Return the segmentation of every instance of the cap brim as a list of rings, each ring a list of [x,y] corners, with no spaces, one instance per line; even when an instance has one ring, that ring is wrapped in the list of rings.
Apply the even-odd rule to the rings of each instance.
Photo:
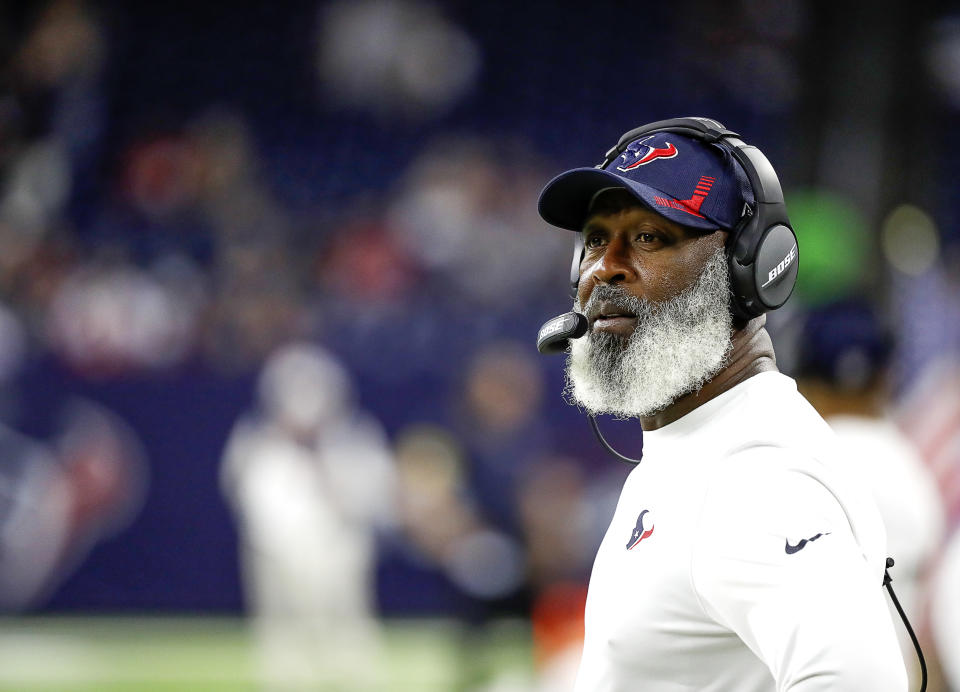
[[[541,193],[538,204],[538,211],[545,222],[558,227],[579,232],[585,223],[589,205],[596,193],[605,188],[617,187],[624,188],[651,210],[668,219],[684,226],[705,230],[716,230],[720,225],[693,211],[662,204],[663,200],[675,202],[682,207],[683,205],[664,193],[648,185],[624,178],[608,170],[593,168],[577,168],[560,174],[548,183]]]

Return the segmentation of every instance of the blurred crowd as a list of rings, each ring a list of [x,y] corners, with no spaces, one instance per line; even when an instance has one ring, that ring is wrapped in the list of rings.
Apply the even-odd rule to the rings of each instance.
[[[561,689],[575,660],[590,564],[628,468],[602,455],[577,412],[561,400],[562,362],[539,358],[532,341],[540,322],[564,310],[570,238],[540,221],[535,204],[542,185],[579,151],[596,151],[644,116],[625,113],[615,131],[582,132],[572,112],[538,111],[526,82],[488,107],[488,121],[474,120],[496,49],[438,5],[413,0],[301,3],[290,15],[306,22],[304,48],[279,56],[309,75],[310,136],[297,137],[298,118],[263,106],[203,93],[206,81],[191,102],[124,104],[123,54],[137,38],[117,36],[155,18],[109,3],[54,0],[5,7],[0,44],[0,608],[15,611],[125,607],[215,610],[224,603],[172,592],[152,600],[135,566],[119,577],[126,600],[109,601],[110,577],[96,598],[54,596],[99,542],[108,551],[139,540],[159,575],[174,568],[176,547],[218,511],[235,523],[235,544],[216,542],[219,557],[237,558],[245,607],[255,618],[266,677],[289,689],[333,670],[376,672],[357,662],[376,648],[381,615],[453,616],[475,629],[500,616],[529,617],[544,690]],[[848,444],[853,471],[873,487],[885,516],[909,611],[926,644],[938,643],[945,675],[960,690],[958,635],[960,483],[960,230],[913,205],[894,206],[874,221],[841,196],[816,189],[799,197],[795,219],[802,254],[799,295],[770,324],[782,365]],[[768,101],[717,84],[762,131],[795,104],[799,68],[784,56],[802,30],[804,2],[785,3],[790,20],[772,32],[758,2],[742,2],[745,32],[735,58],[763,83],[780,85]],[[209,40],[209,22],[282,22],[260,4],[238,19],[174,9],[162,19]],[[535,112],[565,133],[522,134],[502,125],[513,103],[524,126]],[[233,396],[214,411],[186,382],[225,382]],[[957,23],[939,22],[929,55],[948,62]],[[611,440],[632,457],[637,436],[625,423],[611,423]],[[178,82],[164,69],[154,74],[157,101],[176,98]],[[190,58],[166,56],[153,61],[189,82]],[[181,412],[176,431],[151,418],[160,409]],[[704,66],[725,41],[712,33],[700,57]],[[686,111],[709,102],[709,91],[698,100],[670,97]],[[290,77],[264,69],[257,87]],[[186,437],[179,457],[161,437]],[[650,120],[671,115],[642,104]],[[133,93],[152,95],[151,84],[138,84]]]

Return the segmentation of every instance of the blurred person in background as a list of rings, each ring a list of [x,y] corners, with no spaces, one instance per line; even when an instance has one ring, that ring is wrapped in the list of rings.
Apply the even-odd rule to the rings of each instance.
[[[306,271],[304,254],[292,250],[302,239],[294,239],[289,215],[263,180],[261,156],[244,115],[229,108],[210,106],[193,115],[183,126],[141,133],[124,151],[119,188],[123,196],[101,216],[98,232],[106,236],[136,233],[115,273],[142,277],[126,291],[134,295],[144,294],[142,310],[131,310],[131,335],[153,336],[154,349],[164,350],[164,365],[178,362],[195,350],[223,372],[255,370],[277,346],[303,333],[296,328],[303,315],[302,277]],[[79,289],[95,282],[98,272],[112,276],[90,261],[80,274]],[[146,302],[151,284],[156,285],[152,302]],[[69,299],[60,302],[83,304],[83,298]],[[140,321],[156,324],[151,333]],[[148,322],[143,315],[153,311],[154,322]],[[273,271],[276,266],[287,267],[287,272]]]
[[[853,477],[872,492],[884,521],[888,543],[888,552],[896,561],[896,584],[898,598],[914,625],[922,621],[926,572],[940,547],[944,531],[945,513],[936,480],[916,449],[891,417],[888,367],[893,350],[892,336],[870,304],[864,299],[852,297],[811,308],[804,317],[798,350],[797,373],[798,389],[825,419],[835,433],[844,463]],[[899,630],[900,644],[905,660],[911,660],[912,645],[905,630]]]
[[[316,65],[321,86],[330,102],[340,107],[369,112],[385,122],[426,120],[440,116],[453,107],[474,84],[481,63],[479,46],[464,30],[444,14],[441,7],[417,0],[337,0],[319,5]]]
[[[700,118],[655,123],[629,132],[607,153],[603,166],[568,170],[547,183],[538,207],[547,222],[580,235],[571,276],[575,313],[546,324],[540,335],[566,339],[568,396],[591,415],[607,413],[639,422],[644,457],[628,478],[593,567],[586,604],[584,649],[575,690],[700,690],[906,690],[907,676],[882,591],[887,541],[873,498],[847,476],[830,428],[796,390],[796,383],[777,370],[772,342],[765,329],[765,313],[788,300],[796,274],[796,240],[789,227],[777,177],[766,158],[715,121]],[[563,328],[569,317],[578,329]]]
[[[258,380],[258,407],[236,423],[223,456],[222,488],[235,512],[241,540],[241,562],[247,605],[254,619],[265,689],[288,690],[313,689],[319,684],[361,689],[375,681],[377,637],[374,607],[374,564],[376,531],[393,522],[395,481],[392,457],[379,424],[355,405],[351,377],[329,353],[309,343],[292,343],[278,349],[265,364]]]
[[[550,239],[543,246],[533,241],[532,232],[544,225],[536,216],[533,205],[543,176],[542,165],[524,145],[477,137],[443,137],[432,143],[411,164],[400,181],[387,213],[392,233],[403,248],[446,286],[445,291],[455,290],[457,298],[487,306],[509,304],[511,296],[522,290],[533,300],[550,282],[551,260],[564,258],[567,250],[559,239]]]
[[[531,617],[538,692],[566,691],[572,688],[582,651],[583,637],[583,615],[590,564],[596,546],[592,504],[597,500],[580,465],[575,459],[557,456],[540,460],[525,471],[518,493],[524,540],[527,553],[527,575],[532,593]]]
[[[469,460],[460,440],[448,430],[437,425],[415,424],[403,429],[397,437],[396,452],[399,486],[398,494],[400,541],[390,556],[385,586],[416,582],[421,586],[416,594],[403,594],[404,602],[396,605],[424,614],[456,616],[471,624],[481,625],[515,605],[512,600],[523,586],[524,556],[522,546],[515,536],[490,521],[477,498],[469,477]]]
[[[107,53],[104,29],[98,17],[85,3],[74,0],[55,0],[43,3],[13,3],[0,8],[0,52],[7,58],[0,75],[0,240],[0,286],[11,307],[22,315],[28,329],[42,335],[46,309],[60,281],[76,260],[74,217],[98,185],[107,107],[103,76]]]
[[[936,571],[931,594],[931,618],[932,632],[937,649],[939,663],[950,690],[960,690],[960,531],[954,530],[942,553],[942,557]]]
[[[552,441],[549,429],[540,415],[543,385],[543,375],[529,351],[516,342],[503,340],[488,343],[478,349],[468,361],[458,404],[457,430],[470,459],[469,476],[470,483],[488,520],[505,530],[518,536],[521,522],[518,514],[520,483],[542,452],[549,449]]]

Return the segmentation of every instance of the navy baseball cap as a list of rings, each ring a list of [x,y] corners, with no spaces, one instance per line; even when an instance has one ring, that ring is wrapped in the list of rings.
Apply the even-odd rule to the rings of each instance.
[[[604,169],[589,167],[578,168],[562,173],[549,182],[541,193],[538,208],[541,217],[552,225],[579,232],[586,220],[591,203],[599,192],[611,188],[625,188],[648,208],[668,219],[685,226],[705,230],[734,229],[741,218],[745,203],[753,204],[754,198],[746,174],[730,153],[724,147],[670,132],[658,132],[635,140],[613,161]]]

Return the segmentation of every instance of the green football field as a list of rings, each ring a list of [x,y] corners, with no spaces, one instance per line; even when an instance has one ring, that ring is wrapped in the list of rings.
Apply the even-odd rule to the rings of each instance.
[[[0,619],[0,692],[218,692],[357,689],[347,682],[316,681],[304,686],[266,685],[258,682],[256,648],[247,624],[240,618],[176,617],[21,617]],[[521,622],[501,622],[479,630],[469,630],[455,623],[435,621],[386,623],[377,684],[372,689],[433,691],[522,690],[531,688],[532,670],[529,625]]]

